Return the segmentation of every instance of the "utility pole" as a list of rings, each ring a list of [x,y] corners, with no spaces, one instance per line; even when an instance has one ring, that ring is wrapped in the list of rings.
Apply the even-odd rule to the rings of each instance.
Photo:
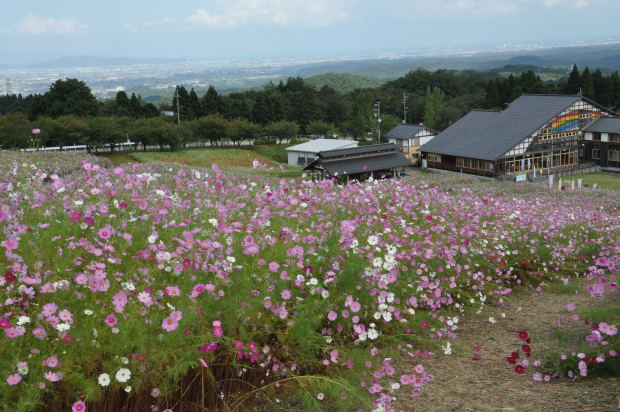
[[[406,124],[407,123],[406,119],[407,111],[407,105],[406,105],[408,97],[406,93],[404,91],[403,94],[403,101],[402,99],[403,107],[403,117],[402,124]]]
[[[377,124],[377,144],[380,144],[381,140],[381,105],[380,101],[377,101],[374,105],[374,113]]]
[[[180,125],[180,113],[179,94],[179,87],[177,84],[176,89],[176,95],[177,113],[177,124]]]

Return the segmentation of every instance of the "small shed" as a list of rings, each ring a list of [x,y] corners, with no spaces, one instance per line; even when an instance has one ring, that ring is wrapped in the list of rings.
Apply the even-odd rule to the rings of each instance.
[[[313,162],[316,158],[318,153],[333,150],[357,147],[358,142],[353,140],[335,139],[327,139],[321,138],[290,147],[286,149],[288,157],[288,164],[292,166],[305,166]]]
[[[316,178],[337,178],[343,181],[347,181],[351,179],[362,180],[372,176],[377,178],[401,176],[406,167],[412,166],[411,162],[406,158],[396,145],[389,143],[385,144],[371,145],[352,148],[320,152],[316,160],[307,166],[304,170],[312,170]]]

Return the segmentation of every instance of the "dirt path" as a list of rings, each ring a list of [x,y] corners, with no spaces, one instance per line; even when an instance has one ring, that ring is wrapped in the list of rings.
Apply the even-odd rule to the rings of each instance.
[[[434,382],[427,384],[418,399],[409,399],[397,408],[410,412],[441,411],[559,411],[618,411],[618,399],[620,392],[620,378],[588,379],[573,382],[568,379],[557,379],[547,383],[533,381],[530,375],[517,375],[504,358],[519,347],[518,331],[525,330],[534,338],[533,349],[537,350],[536,337],[547,336],[558,318],[567,313],[565,308],[568,303],[575,303],[578,308],[619,306],[620,292],[608,293],[602,298],[594,299],[580,286],[576,294],[568,292],[559,293],[545,292],[539,297],[523,292],[508,299],[502,304],[492,307],[461,325],[459,336],[453,347],[453,355],[437,355],[424,362],[426,370],[435,376]],[[483,360],[473,360],[474,348],[477,344],[482,347]],[[491,315],[498,322],[492,325],[488,319]]]

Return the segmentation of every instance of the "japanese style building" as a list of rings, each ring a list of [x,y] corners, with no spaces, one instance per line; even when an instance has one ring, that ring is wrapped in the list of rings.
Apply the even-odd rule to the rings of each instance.
[[[421,124],[400,124],[383,135],[383,137],[388,139],[388,142],[397,145],[403,153],[412,163],[417,164],[421,157],[418,148],[432,140],[437,134],[437,132]]]
[[[620,118],[601,117],[584,128],[584,139],[580,153],[583,157],[583,161],[592,161],[603,167],[620,168]]]
[[[321,152],[317,154],[317,159],[307,166],[304,170],[312,171],[315,179],[336,178],[344,182],[351,180],[364,180],[371,176],[377,178],[386,178],[398,176],[404,171],[405,167],[413,166],[396,145],[389,143],[385,144],[371,145],[366,146]]]
[[[503,110],[474,110],[439,134],[419,149],[423,154],[423,166],[471,174],[496,177],[525,174],[532,176],[551,174],[577,167],[583,163],[594,165],[598,159],[586,151],[602,145],[603,132],[610,136],[608,127],[610,123],[601,123],[601,132],[592,129],[592,140],[588,147],[586,128],[597,124],[596,120],[602,117],[615,117],[615,113],[580,95],[543,95],[523,94]],[[600,144],[594,144],[595,133],[601,133]]]

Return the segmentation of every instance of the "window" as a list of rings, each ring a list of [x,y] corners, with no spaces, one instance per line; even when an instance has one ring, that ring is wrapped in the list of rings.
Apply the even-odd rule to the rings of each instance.
[[[616,150],[609,150],[609,161],[618,162],[620,162],[620,151]]]
[[[595,141],[601,141],[601,133],[599,132],[594,132],[593,134],[593,138],[591,138]]]
[[[297,164],[300,166],[305,166],[306,164],[306,158],[304,157],[298,156],[298,160]]]
[[[593,148],[592,151],[592,159],[600,159],[600,149],[597,148]]]
[[[431,162],[437,163],[441,163],[442,159],[440,154],[429,153],[428,156],[428,161]]]
[[[610,133],[609,136],[609,142],[618,143],[620,143],[620,134],[616,133]]]
[[[457,157],[456,160],[456,167],[459,168],[463,168],[464,166],[464,159],[460,157]]]

